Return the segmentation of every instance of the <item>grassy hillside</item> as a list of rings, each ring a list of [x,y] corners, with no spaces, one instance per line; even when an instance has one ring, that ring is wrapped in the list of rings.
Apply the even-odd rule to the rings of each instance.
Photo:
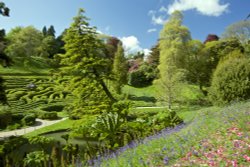
[[[12,65],[9,67],[4,67],[0,66],[0,75],[14,75],[18,73],[19,74],[35,74],[33,75],[49,74],[51,69],[52,64],[52,60],[50,59],[45,59],[41,57],[30,57],[27,59],[16,58],[12,60]]]
[[[250,102],[245,102],[247,103],[234,104],[230,106],[222,108],[214,107],[205,108],[197,111],[187,113],[184,116],[186,124],[183,128],[177,128],[173,130],[171,135],[166,131],[147,138],[143,142],[133,143],[121,149],[116,154],[108,155],[102,160],[99,159],[94,162],[102,166],[122,167],[131,166],[138,166],[136,167],[145,166],[235,166],[239,165],[244,166],[250,166],[250,152],[249,148],[250,142],[249,138],[250,134],[250,111],[249,113]]]

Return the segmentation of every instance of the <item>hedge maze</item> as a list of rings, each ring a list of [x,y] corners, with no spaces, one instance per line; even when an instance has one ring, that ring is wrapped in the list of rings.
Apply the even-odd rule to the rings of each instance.
[[[6,91],[8,102],[13,113],[38,113],[45,112],[40,115],[46,115],[46,112],[58,112],[63,110],[64,106],[68,103],[72,102],[73,98],[71,94],[63,89],[62,84],[67,84],[67,79],[53,80],[52,77],[48,76],[4,76]]]

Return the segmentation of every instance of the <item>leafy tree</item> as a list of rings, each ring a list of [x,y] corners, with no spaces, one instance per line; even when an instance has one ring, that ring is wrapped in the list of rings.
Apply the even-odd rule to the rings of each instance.
[[[183,71],[179,68],[183,65],[184,57],[183,47],[190,39],[190,35],[188,29],[182,25],[182,19],[183,19],[182,15],[179,11],[175,11],[170,17],[169,21],[165,24],[163,29],[160,34],[160,63],[158,67],[160,72],[160,78],[155,82],[159,87],[160,99],[166,101],[170,110],[173,103],[176,99],[178,93],[180,89],[180,85],[183,78]]]
[[[107,70],[109,65],[104,53],[104,45],[101,40],[97,38],[96,33],[96,29],[89,26],[88,19],[83,15],[84,11],[83,9],[80,9],[77,16],[75,17],[73,22],[63,38],[65,42],[65,47],[66,53],[63,55],[61,55],[61,63],[64,67],[62,69],[64,73],[68,74],[72,77],[72,81],[69,85],[69,87],[77,97],[74,106],[72,106],[75,110],[77,112],[83,108],[91,106],[97,108],[98,104],[101,105],[105,102],[108,102],[106,106],[116,101],[103,79],[108,79],[110,75]]]
[[[157,68],[158,64],[159,65],[160,54],[159,41],[156,45],[151,48],[151,51],[148,57],[147,56],[147,61],[153,68]]]
[[[234,51],[222,60],[220,62],[213,75],[212,82],[209,94],[211,99],[214,104],[226,104],[235,101],[241,100],[245,100],[250,98],[250,84],[249,80],[250,76],[250,59],[245,57],[242,53],[238,51]]]
[[[122,86],[126,84],[127,83],[127,79],[128,65],[126,59],[124,55],[124,50],[121,42],[120,44],[119,42],[117,50],[114,57],[113,72],[115,77],[114,86],[116,93],[121,94],[121,92]]]
[[[61,46],[60,45],[55,37],[55,30],[53,26],[52,24],[47,30],[47,28],[45,25],[42,30],[43,35],[44,39],[43,37],[41,48],[44,54],[43,56],[49,58],[53,58],[54,55],[57,54],[60,49]]]
[[[121,41],[117,38],[115,37],[111,37],[107,39],[107,41],[106,45],[108,53],[110,59],[113,60],[115,56],[115,54],[117,51],[118,46]]]
[[[186,78],[189,82],[193,83],[198,84],[200,89],[204,94],[205,96],[207,93],[208,92],[204,90],[204,86],[208,86],[209,84],[210,73],[208,72],[212,69],[209,69],[209,60],[211,59],[203,54],[203,50],[205,46],[200,41],[196,40],[192,40],[187,43],[185,51],[186,51],[186,56],[185,63],[184,67],[186,71]]]
[[[43,55],[43,57],[49,58],[53,58],[53,56],[57,53],[58,53],[59,48],[58,47],[57,42],[54,36],[48,35],[44,37],[42,41],[41,47]]]
[[[56,38],[57,48],[58,48],[57,51],[58,54],[65,54],[65,49],[64,48],[65,42],[63,41],[63,37],[66,33],[66,29]]]
[[[7,48],[6,51],[9,56],[13,58],[19,57],[21,58],[25,58],[33,56],[42,56],[43,53],[42,52],[41,48],[43,37],[41,32],[35,28],[31,26],[30,26],[23,28],[21,27],[17,27],[11,30],[7,35],[7,39],[8,39],[10,43]]]
[[[225,31],[222,35],[222,38],[235,38],[239,40],[243,45],[247,44],[250,38],[250,20],[246,20],[244,21],[240,21],[232,24],[227,27]]]
[[[160,55],[159,42],[157,42],[157,44],[152,47],[151,50],[150,54],[148,55],[146,63],[142,64],[142,65],[146,64],[148,67],[145,66],[144,69],[146,70],[145,75],[146,73],[147,78],[151,78],[153,80],[157,78],[158,78],[159,72],[158,68],[157,68],[159,64]]]
[[[217,66],[219,62],[222,58],[236,50],[237,50],[243,53],[244,49],[240,42],[236,39],[235,38],[231,38],[231,39],[215,41],[207,42],[204,46],[203,48],[201,45],[202,50],[197,50],[198,52],[197,53],[193,52],[195,54],[200,54],[199,61],[198,59],[199,63],[195,64],[193,64],[195,66],[190,66],[193,65],[188,63],[187,63],[190,73],[190,68],[193,72],[193,67],[194,67],[198,70],[200,67],[200,72],[201,73],[197,74],[199,81],[197,80],[192,80],[197,83],[197,81],[201,89],[206,96],[207,92],[202,88],[205,86],[210,86],[211,82],[212,75]],[[189,51],[193,48],[190,46],[192,48],[187,48],[186,50],[190,53],[193,53]],[[191,59],[189,61],[191,60],[191,62],[195,63],[195,59]],[[191,45],[195,44],[196,43],[190,43]],[[192,54],[188,55],[192,56]]]
[[[5,16],[9,16],[10,9],[4,5],[6,4],[2,2],[0,2],[0,15]]]
[[[135,87],[143,87],[151,85],[153,80],[156,78],[156,72],[155,68],[146,62],[142,63],[143,64],[138,65],[138,68],[134,68],[137,66],[133,66],[134,69],[130,71],[129,70],[128,79],[128,84]]]

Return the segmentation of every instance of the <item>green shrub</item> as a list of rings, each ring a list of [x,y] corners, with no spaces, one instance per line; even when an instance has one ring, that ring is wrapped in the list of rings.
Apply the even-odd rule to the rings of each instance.
[[[11,93],[9,96],[9,99],[7,100],[18,100],[23,96],[27,94],[27,92],[23,91],[16,91],[15,93]]]
[[[52,105],[42,108],[41,109],[45,111],[58,111],[59,112],[63,110],[64,109],[64,105]]]
[[[157,115],[156,114],[153,118],[154,127],[156,125],[158,125],[161,129],[157,129],[157,130],[161,130],[163,128],[168,127],[173,127],[183,122],[183,120],[177,115],[175,111],[161,111],[163,112],[159,112]]]
[[[31,115],[26,115],[22,120],[23,125],[25,125],[29,126],[34,125],[36,121],[34,120],[36,120],[36,116],[33,114],[29,114]]]
[[[9,107],[4,106],[0,108],[0,128],[6,128],[6,126],[12,122],[12,116],[11,111]]]
[[[130,72],[128,78],[128,84],[134,87],[144,87],[150,85],[152,83],[152,79],[147,77],[147,76],[143,70],[138,69],[138,70]]]
[[[38,113],[38,118],[43,119],[53,120],[58,118],[57,112],[52,111],[54,112],[40,111]]]
[[[233,57],[233,56],[223,61],[217,66],[212,79],[211,89],[210,87],[209,96],[210,98],[213,103],[218,105],[225,104],[235,101],[245,100],[250,98],[250,59],[242,57]]]
[[[22,125],[18,123],[14,123],[16,124],[8,125],[7,128],[9,130],[13,130],[18,129],[22,127]]]
[[[16,113],[12,114],[12,121],[14,122],[18,122],[22,120],[25,116],[23,113]]]

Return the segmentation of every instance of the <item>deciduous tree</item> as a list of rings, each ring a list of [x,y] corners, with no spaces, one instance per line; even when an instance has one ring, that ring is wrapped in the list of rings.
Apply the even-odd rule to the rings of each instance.
[[[10,43],[7,48],[6,51],[8,55],[12,58],[20,57],[21,58],[28,58],[32,56],[42,56],[43,53],[42,53],[41,49],[43,37],[42,33],[38,30],[32,26],[27,26],[29,27],[17,27],[11,30],[7,35],[7,37]]]
[[[159,87],[159,94],[161,99],[167,102],[169,110],[170,108],[171,110],[173,102],[176,100],[178,93],[180,89],[180,84],[183,78],[183,73],[181,69],[180,69],[185,59],[184,54],[183,47],[190,39],[190,35],[188,29],[182,25],[182,21],[183,17],[179,11],[175,11],[170,17],[169,21],[165,24],[163,29],[160,34],[160,63],[158,67],[160,72],[159,79],[155,82]]]

